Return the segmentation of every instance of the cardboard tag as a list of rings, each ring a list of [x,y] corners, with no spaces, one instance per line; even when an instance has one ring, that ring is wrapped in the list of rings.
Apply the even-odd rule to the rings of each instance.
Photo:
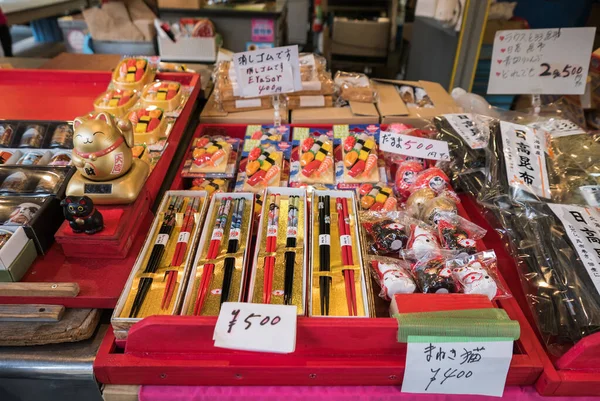
[[[298,52],[298,46],[287,46],[239,53],[235,53],[233,57],[233,62],[237,81],[242,97],[251,98],[262,96],[273,95],[302,90],[302,85],[300,75]]]
[[[402,387],[402,392],[411,393],[440,394],[483,395],[502,397],[512,356],[513,348],[513,339],[463,339],[457,338],[408,336],[406,367]]]
[[[492,61],[487,94],[575,94],[580,95],[585,92],[586,83],[596,28],[555,28],[547,29],[509,30],[496,32],[492,56]]]
[[[449,160],[450,158],[448,143],[444,141],[435,140],[417,137],[385,131],[381,131],[379,141],[379,146],[381,151],[426,159],[441,160]]]
[[[262,304],[234,302],[225,302],[221,306],[213,337],[215,347],[251,351],[279,353],[289,353],[294,352],[296,344],[297,310],[296,306]]]

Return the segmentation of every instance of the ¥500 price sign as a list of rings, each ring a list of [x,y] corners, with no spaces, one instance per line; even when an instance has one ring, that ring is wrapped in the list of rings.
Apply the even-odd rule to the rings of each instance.
[[[488,341],[475,339],[471,342],[449,342],[444,338],[428,338],[409,335],[405,374],[401,391],[411,393],[465,394],[499,396],[503,394],[507,374],[512,357],[513,341],[509,339],[498,339],[498,341]]]
[[[258,304],[249,303],[227,302],[222,304],[213,337],[215,347],[252,351],[283,353],[290,353],[295,350],[296,340],[297,307],[293,306]]]
[[[394,132],[382,131],[380,134],[379,145],[380,149],[385,152],[394,153],[406,156],[437,160],[450,160],[449,150],[447,142],[423,138],[400,134]]]

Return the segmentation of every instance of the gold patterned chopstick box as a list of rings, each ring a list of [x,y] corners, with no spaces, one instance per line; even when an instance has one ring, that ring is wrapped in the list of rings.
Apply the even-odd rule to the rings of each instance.
[[[262,208],[255,248],[253,264],[249,270],[250,276],[248,294],[248,302],[281,305],[297,305],[298,315],[305,315],[306,293],[308,234],[307,193],[305,189],[270,187],[265,190],[262,196]]]
[[[254,193],[218,193],[213,195],[207,214],[205,226],[201,234],[197,252],[192,268],[181,314],[188,315],[215,316],[219,314],[221,304],[228,301],[235,302],[243,300],[244,280],[247,264],[250,258],[250,246],[252,223],[254,212]]]
[[[329,316],[340,317],[369,317],[372,313],[372,293],[363,266],[360,239],[357,223],[357,213],[355,196],[353,191],[313,190],[311,203],[310,268],[308,314],[313,317]]]
[[[111,320],[117,338],[124,338],[132,325],[143,318],[152,315],[175,315],[179,313],[187,281],[194,257],[208,205],[208,195],[206,191],[167,191],[162,200],[155,218],[123,291],[119,299]]]

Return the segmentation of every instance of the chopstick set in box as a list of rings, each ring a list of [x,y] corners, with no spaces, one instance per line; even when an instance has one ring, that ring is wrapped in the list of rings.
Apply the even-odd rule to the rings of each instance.
[[[112,320],[117,336],[124,336],[131,325],[145,317],[153,315],[173,315],[218,316],[222,302],[239,301],[298,306],[298,315],[325,316],[369,316],[369,306],[365,276],[362,270],[359,239],[357,232],[355,199],[353,191],[314,191],[312,199],[304,188],[268,187],[261,196],[262,204],[259,221],[255,221],[255,195],[251,193],[214,193],[210,200],[206,191],[169,191],[164,196],[149,234],[116,307]],[[252,224],[258,224],[255,246],[251,246]],[[309,262],[309,243],[313,244],[310,250],[313,262]],[[311,221],[314,226],[312,239],[310,234]]]

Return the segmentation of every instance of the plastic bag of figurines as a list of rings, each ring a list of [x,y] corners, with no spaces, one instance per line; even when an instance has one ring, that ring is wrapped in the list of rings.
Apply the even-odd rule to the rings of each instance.
[[[460,286],[453,277],[452,268],[445,263],[457,256],[457,252],[438,249],[422,253],[417,260],[412,266],[412,271],[418,286],[423,293],[434,293],[438,294],[451,293],[460,293]]]
[[[460,291],[466,294],[472,294],[485,295],[491,300],[501,298],[506,298],[511,296],[507,289],[502,284],[497,273],[497,258],[493,249],[470,255],[461,254],[454,258],[446,262],[446,266],[445,275],[449,269],[453,279],[460,287]]]
[[[387,301],[391,301],[396,294],[407,294],[414,293],[417,289],[410,267],[410,263],[396,259],[377,256],[368,256],[365,261],[370,267],[373,277],[380,286],[379,296]]]
[[[464,252],[468,254],[473,254],[477,252],[476,242],[485,236],[486,230],[467,220],[451,212],[439,212],[437,223],[438,235],[441,241],[442,248]]]
[[[400,251],[406,249],[408,244],[410,229],[410,223],[403,212],[394,211],[396,212],[360,212],[359,219],[364,246],[364,250],[367,254],[374,255],[394,257],[398,258]]]

